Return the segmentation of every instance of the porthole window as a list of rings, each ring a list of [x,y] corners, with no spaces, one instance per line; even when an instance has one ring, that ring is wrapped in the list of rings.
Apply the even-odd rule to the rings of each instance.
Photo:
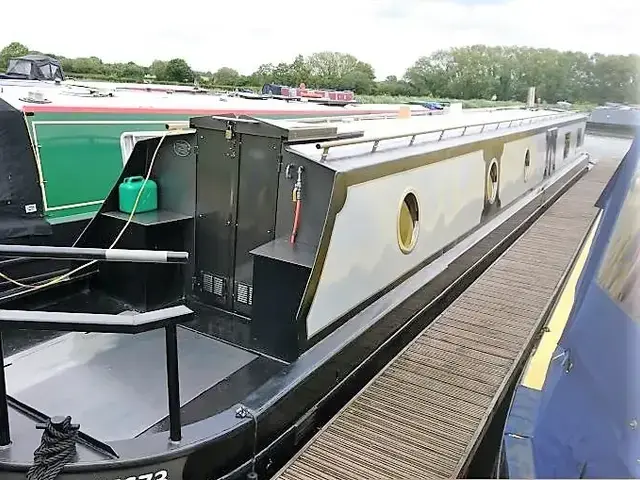
[[[527,182],[529,178],[531,165],[530,164],[530,151],[531,150],[527,149],[524,159],[524,182]]]
[[[486,187],[486,199],[490,204],[494,203],[497,197],[498,189],[498,164],[496,159],[494,158],[491,163],[487,172]]]
[[[414,249],[417,241],[419,230],[419,208],[418,201],[414,193],[410,192],[405,195],[401,204],[398,218],[397,233],[399,247],[403,253],[408,254]]]

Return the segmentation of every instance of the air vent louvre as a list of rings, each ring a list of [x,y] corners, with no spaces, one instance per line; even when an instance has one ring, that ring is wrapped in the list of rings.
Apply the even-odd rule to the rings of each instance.
[[[202,291],[221,297],[223,297],[225,293],[225,278],[206,272],[202,272]]]
[[[244,284],[240,283],[236,283],[236,300],[241,303],[248,305],[252,305],[252,299],[253,289],[251,285]]]
[[[203,273],[203,281],[202,286],[203,284],[203,290],[209,293],[213,293],[213,277],[211,274],[207,273]]]
[[[224,294],[224,285],[225,283],[223,278],[216,276],[214,276],[213,281],[213,294],[219,296],[223,296]]]

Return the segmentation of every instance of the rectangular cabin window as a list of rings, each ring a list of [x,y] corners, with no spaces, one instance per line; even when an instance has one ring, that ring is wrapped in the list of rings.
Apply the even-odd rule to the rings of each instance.
[[[578,128],[577,134],[576,147],[581,147],[583,144],[584,140],[583,136],[583,132],[581,128],[579,130]]]
[[[571,134],[570,132],[565,134],[564,150],[563,154],[563,158],[566,159],[568,157],[570,148],[570,138]]]

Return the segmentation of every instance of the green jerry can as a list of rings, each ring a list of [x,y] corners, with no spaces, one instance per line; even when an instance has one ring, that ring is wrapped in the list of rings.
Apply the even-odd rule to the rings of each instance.
[[[139,213],[156,210],[158,202],[158,190],[156,182],[150,179],[144,184],[144,177],[139,176],[126,177],[119,186],[119,208],[121,212],[128,213],[132,213],[137,196],[144,185],[144,189],[139,199],[135,212]]]

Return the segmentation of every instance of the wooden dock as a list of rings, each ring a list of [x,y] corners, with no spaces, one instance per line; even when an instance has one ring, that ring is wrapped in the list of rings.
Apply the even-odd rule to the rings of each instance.
[[[597,213],[594,204],[616,166],[609,162],[598,164],[561,197],[496,261],[440,315],[389,363],[273,477],[283,480],[314,480],[456,478],[464,476],[497,407],[522,367],[557,297],[557,293]]]

